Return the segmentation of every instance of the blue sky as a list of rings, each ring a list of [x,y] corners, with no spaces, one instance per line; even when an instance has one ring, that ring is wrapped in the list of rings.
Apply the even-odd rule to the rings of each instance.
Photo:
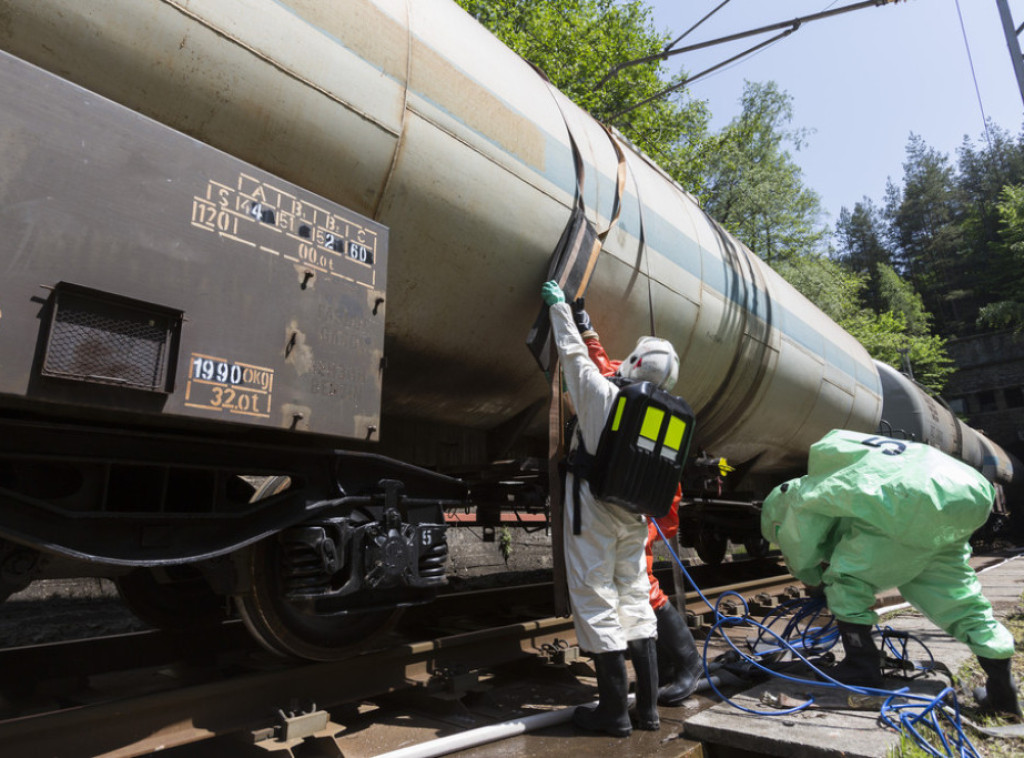
[[[797,32],[755,55],[692,84],[691,95],[709,102],[716,130],[738,115],[744,80],[774,81],[794,98],[794,126],[812,129],[807,146],[792,155],[804,172],[805,184],[820,194],[829,225],[833,224],[843,206],[850,208],[865,195],[881,205],[887,177],[901,184],[907,139],[912,132],[953,159],[966,134],[979,146],[984,126],[955,0],[903,0],[892,6],[869,7],[803,25]],[[1013,135],[1020,134],[1024,111],[995,0],[958,0],[985,115]],[[732,0],[679,45],[687,45],[852,4],[857,0]],[[649,0],[655,26],[679,36],[719,4],[722,0]],[[773,35],[768,34],[673,57],[667,65],[695,74]],[[1008,0],[1016,27],[1024,23],[1024,0]]]

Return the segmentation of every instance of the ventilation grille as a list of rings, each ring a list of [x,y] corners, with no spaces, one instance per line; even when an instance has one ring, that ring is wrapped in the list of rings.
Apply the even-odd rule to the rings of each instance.
[[[182,318],[181,312],[67,284],[61,284],[55,289],[53,314],[42,373],[46,376],[160,392],[170,392],[172,388],[168,368],[176,344]]]

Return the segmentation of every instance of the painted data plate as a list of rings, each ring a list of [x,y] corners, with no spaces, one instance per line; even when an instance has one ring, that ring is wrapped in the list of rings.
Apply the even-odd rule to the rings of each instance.
[[[195,227],[256,251],[304,266],[323,275],[371,287],[375,287],[376,265],[382,242],[377,225],[358,221],[352,213],[343,214],[323,202],[315,202],[286,189],[280,182],[269,182],[243,172],[230,184],[210,179],[203,193],[193,198],[191,222]]]

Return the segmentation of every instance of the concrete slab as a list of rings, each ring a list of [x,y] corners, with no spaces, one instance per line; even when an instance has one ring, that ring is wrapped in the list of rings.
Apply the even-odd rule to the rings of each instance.
[[[889,751],[898,741],[897,735],[879,724],[879,701],[869,701],[861,707],[834,695],[834,690],[811,684],[769,682],[732,697],[735,706],[722,704],[701,713],[686,722],[684,733],[686,737],[712,745],[709,755],[716,755],[715,747],[725,747],[768,756],[786,756],[790,758],[876,758],[889,755]],[[796,713],[781,715],[756,714],[775,711],[768,701],[779,699],[790,707],[813,699],[815,705]],[[940,682],[914,682],[910,689],[916,694],[936,695],[943,688]],[[903,682],[890,679],[886,686],[899,687]]]
[[[880,724],[878,703],[865,703],[866,709],[859,708],[842,694],[811,684],[774,680],[732,697],[735,706],[723,702],[685,721],[684,737],[707,743],[706,756],[740,751],[792,758],[883,758],[898,742],[898,733]],[[930,650],[935,659],[955,673],[971,655],[967,647],[945,634],[912,608],[885,623],[895,629],[908,632],[922,641]],[[1024,585],[1024,558],[1016,558],[978,574],[987,595],[998,617],[1003,617],[1019,604]],[[887,685],[897,689],[907,685],[914,694],[936,694],[949,680],[937,677],[909,682],[902,679],[888,679]],[[815,706],[794,714],[782,715],[759,715],[747,711],[770,712],[778,710],[765,702],[781,699],[783,704],[805,702],[811,695],[816,698]],[[907,654],[914,660],[922,657],[910,649]]]

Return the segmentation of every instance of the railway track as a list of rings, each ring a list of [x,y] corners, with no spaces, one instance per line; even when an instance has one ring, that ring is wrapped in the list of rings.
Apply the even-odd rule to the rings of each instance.
[[[3,701],[0,716],[0,743],[9,755],[101,756],[125,758],[163,751],[168,755],[199,756],[221,741],[283,750],[306,739],[336,745],[369,702],[376,709],[400,696],[414,710],[437,710],[439,702],[460,709],[468,696],[492,687],[495,676],[532,678],[549,676],[554,708],[592,700],[592,686],[567,684],[573,670],[581,670],[571,619],[550,616],[550,585],[536,584],[449,594],[436,603],[407,613],[402,623],[349,658],[327,663],[294,663],[275,658],[255,645],[237,621],[196,635],[147,632],[0,650]],[[713,603],[724,594],[744,599],[755,617],[802,593],[798,583],[786,573],[709,587],[704,594]],[[710,608],[694,593],[686,593],[685,607],[692,623],[704,627],[712,621]],[[881,604],[894,605],[900,597],[886,596]],[[979,569],[999,558],[977,559]],[[482,718],[462,713],[463,721]]]
[[[11,754],[135,756],[239,734],[276,743],[291,740],[313,727],[326,728],[323,714],[344,706],[403,691],[434,699],[453,700],[478,687],[494,668],[538,660],[560,669],[571,665],[577,653],[571,619],[552,617],[550,584],[536,584],[446,594],[430,605],[408,610],[400,623],[349,658],[329,663],[292,663],[271,656],[253,643],[239,622],[230,622],[198,633],[142,632],[0,650],[0,691],[3,695],[0,741]],[[752,597],[778,581],[744,579],[724,586],[735,591],[739,586]],[[732,566],[733,577],[743,578],[752,572],[779,571],[777,561],[766,561],[758,567]]]

